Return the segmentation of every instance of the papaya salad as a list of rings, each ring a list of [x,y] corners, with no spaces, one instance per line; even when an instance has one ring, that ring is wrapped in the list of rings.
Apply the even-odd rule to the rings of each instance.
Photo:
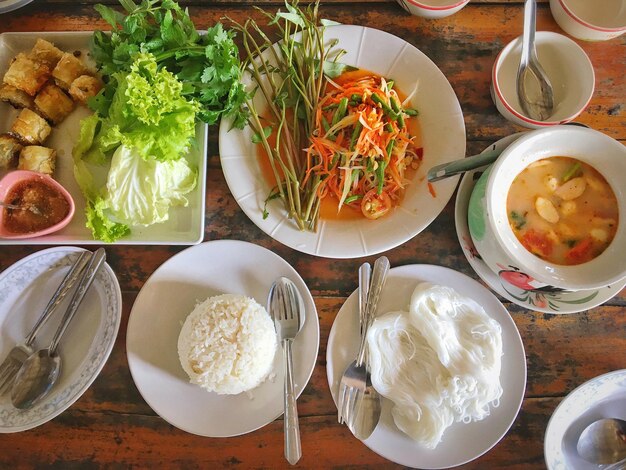
[[[417,147],[409,131],[409,119],[417,114],[416,110],[405,107],[393,86],[393,82],[374,74],[359,72],[344,72],[337,80],[327,79],[327,92],[317,107],[316,126],[310,137],[310,146],[306,149],[307,169],[305,181],[313,177],[317,195],[321,199],[331,197],[337,201],[337,209],[347,206],[361,211],[364,216],[370,219],[376,219],[384,215],[400,201],[404,189],[410,181],[407,177],[407,170],[416,170],[422,158],[422,149]]]
[[[417,111],[406,106],[411,97],[402,100],[392,80],[342,64],[340,59],[345,52],[337,47],[338,40],[327,40],[323,34],[329,22],[318,19],[318,2],[300,8],[297,2],[285,3],[286,10],[266,15],[277,32],[276,43],[251,18],[242,24],[230,20],[241,35],[245,57],[242,63],[242,75],[250,81],[250,92],[245,104],[253,142],[258,144],[262,167],[269,167],[271,190],[267,198],[263,216],[268,217],[268,201],[279,198],[283,201],[289,216],[301,230],[316,230],[322,207],[332,202],[337,211],[352,211],[373,220],[382,217],[400,202],[411,175],[421,162],[422,150],[411,133],[410,121],[416,119]]]

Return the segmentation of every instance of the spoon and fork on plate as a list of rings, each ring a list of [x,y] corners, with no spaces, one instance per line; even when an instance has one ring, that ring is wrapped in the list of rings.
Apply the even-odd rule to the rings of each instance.
[[[349,365],[341,378],[338,397],[338,422],[346,423],[353,434],[360,440],[365,440],[371,435],[378,423],[381,413],[381,400],[380,396],[373,386],[367,364],[367,332],[374,318],[382,289],[384,285],[389,268],[389,260],[384,256],[376,260],[371,276],[369,263],[363,264],[359,270],[359,302],[360,344],[356,360]]]
[[[11,401],[16,408],[27,409],[33,406],[49,393],[59,376],[61,365],[61,359],[57,352],[58,343],[75,314],[92,282],[100,266],[104,263],[105,253],[104,248],[100,248],[94,252],[85,251],[80,254],[64,278],[32,329],[21,344],[14,346],[0,365],[0,395],[11,390]],[[77,281],[78,286],[74,294],[48,349],[36,351],[34,347],[37,334],[56,310]]]

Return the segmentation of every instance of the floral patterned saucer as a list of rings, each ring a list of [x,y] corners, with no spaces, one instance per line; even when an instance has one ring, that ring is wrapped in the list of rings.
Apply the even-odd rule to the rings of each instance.
[[[458,238],[466,258],[479,277],[493,290],[505,298],[522,307],[545,313],[562,314],[577,313],[597,306],[607,301],[619,293],[626,285],[626,277],[618,282],[599,289],[571,292],[559,290],[533,287],[534,280],[513,266],[500,266],[500,270],[497,274],[489,268],[476,250],[472,241],[468,226],[468,207],[470,196],[476,182],[486,167],[466,173],[462,179],[457,191],[455,210],[455,223]],[[489,147],[484,151],[504,149],[524,133],[518,133],[501,139]]]

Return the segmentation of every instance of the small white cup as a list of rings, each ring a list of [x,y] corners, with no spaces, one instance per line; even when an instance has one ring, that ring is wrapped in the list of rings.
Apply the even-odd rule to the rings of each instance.
[[[574,126],[555,126],[550,128],[529,132],[508,146],[494,164],[484,173],[476,184],[470,198],[468,214],[468,223],[472,240],[483,261],[497,274],[507,273],[509,282],[522,281],[533,288],[550,288],[574,291],[602,288],[626,277],[626,224],[623,219],[626,215],[626,147],[617,141],[595,130]],[[534,255],[519,242],[509,224],[506,205],[509,189],[515,177],[529,165],[535,161],[554,156],[565,156],[574,158],[589,164],[603,175],[613,190],[617,199],[620,220],[614,239],[604,252],[589,262],[571,266],[552,264]]]
[[[400,5],[408,12],[414,15],[432,19],[441,18],[451,15],[457,12],[470,2],[470,0],[397,0]]]
[[[555,20],[562,29],[570,35],[579,39],[590,41],[598,41],[607,40],[618,36],[626,32],[626,0],[550,0],[550,9]]]
[[[594,67],[583,49],[571,39],[558,33],[541,31],[536,33],[536,46],[538,58],[552,84],[554,95],[554,112],[546,121],[540,121],[524,116],[517,92],[517,75],[521,54],[521,36],[508,43],[497,57],[492,69],[491,96],[499,112],[508,120],[522,126],[535,129],[567,123],[575,119],[587,106],[593,94],[595,83]]]

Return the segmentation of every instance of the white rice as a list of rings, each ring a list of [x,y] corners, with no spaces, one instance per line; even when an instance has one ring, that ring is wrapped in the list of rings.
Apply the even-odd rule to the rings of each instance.
[[[271,371],[274,357],[277,347],[277,338],[272,320],[264,308],[253,299],[242,295],[226,294],[212,297],[197,305],[184,322],[178,340],[178,352],[181,365],[189,376],[191,383],[199,385],[208,391],[224,394],[237,394],[251,390],[263,382]]]

